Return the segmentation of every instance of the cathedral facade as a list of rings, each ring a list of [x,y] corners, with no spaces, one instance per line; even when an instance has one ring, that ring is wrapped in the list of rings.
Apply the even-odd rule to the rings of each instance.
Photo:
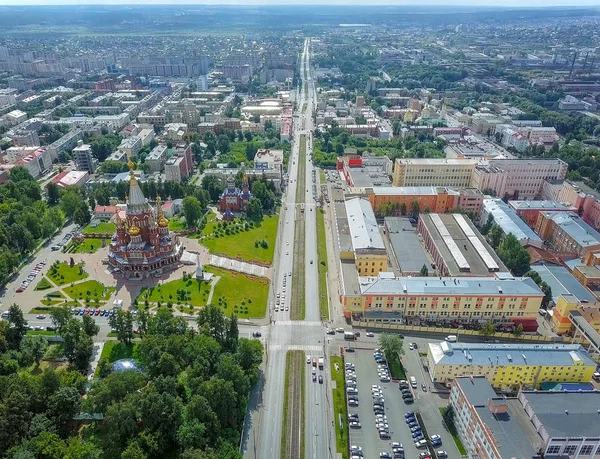
[[[151,275],[158,276],[164,272],[175,268],[179,265],[183,251],[183,247],[177,235],[168,230],[169,221],[163,215],[160,198],[157,199],[156,208],[153,208],[145,197],[132,171],[131,170],[129,195],[127,201],[125,219],[121,218],[116,212],[116,232],[111,241],[108,254],[108,263],[115,273],[126,279],[142,279]]]

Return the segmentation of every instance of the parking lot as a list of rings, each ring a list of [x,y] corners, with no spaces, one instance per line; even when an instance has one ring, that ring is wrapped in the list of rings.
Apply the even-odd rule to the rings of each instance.
[[[405,414],[410,411],[419,412],[429,436],[436,434],[441,436],[442,445],[434,449],[446,451],[451,459],[460,456],[451,436],[444,428],[438,408],[447,404],[445,396],[430,392],[431,380],[424,378],[428,376],[420,366],[418,352],[426,349],[424,340],[420,342],[419,350],[410,351],[407,344],[413,340],[407,339],[405,343],[406,354],[403,359],[407,372],[407,378],[414,375],[417,381],[417,389],[410,388],[414,395],[414,403],[405,404],[397,382],[383,383],[378,378],[378,367],[371,350],[358,349],[353,353],[346,353],[344,361],[355,365],[359,403],[358,407],[348,407],[348,413],[358,413],[362,428],[350,428],[350,444],[362,447],[364,458],[379,457],[380,452],[392,452],[392,441],[403,444],[406,458],[418,458],[420,453],[428,450],[424,448],[416,448],[410,429],[405,420]],[[372,384],[380,386],[385,402],[385,410],[391,438],[382,440],[378,435],[373,408]],[[425,382],[427,390],[423,391],[422,386]]]

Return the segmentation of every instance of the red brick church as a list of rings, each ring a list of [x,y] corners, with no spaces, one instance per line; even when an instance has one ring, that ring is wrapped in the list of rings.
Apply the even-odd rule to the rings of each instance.
[[[244,174],[243,182],[241,190],[235,186],[235,179],[231,177],[227,181],[227,187],[222,194],[219,200],[219,210],[224,213],[238,212],[245,211],[249,201],[252,196],[249,190],[249,186],[247,176]]]

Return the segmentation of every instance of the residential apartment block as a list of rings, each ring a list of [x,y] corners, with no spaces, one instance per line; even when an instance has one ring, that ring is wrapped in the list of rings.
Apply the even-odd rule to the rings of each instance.
[[[454,421],[459,435],[470,457],[485,459],[538,459],[542,457],[550,459],[588,459],[600,457],[600,429],[597,422],[600,392],[592,390],[572,391],[520,391],[516,398],[501,397],[496,394],[484,377],[460,377],[453,382],[450,394],[450,404],[454,411]]]
[[[77,146],[72,150],[73,160],[74,160],[78,170],[84,171],[88,171],[90,173],[94,173],[98,165],[97,159],[93,157],[90,144],[83,144],[83,140],[77,140]]]
[[[541,384],[549,382],[579,383],[590,381],[597,365],[580,344],[522,344],[449,343],[445,341],[439,343],[429,343],[427,352],[428,370],[430,375],[435,382],[448,385],[456,378],[462,376],[484,376],[494,388],[510,391],[526,386],[539,389]]]

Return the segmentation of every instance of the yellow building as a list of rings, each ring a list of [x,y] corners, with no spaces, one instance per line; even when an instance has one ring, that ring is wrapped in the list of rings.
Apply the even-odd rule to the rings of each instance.
[[[555,308],[553,309],[552,320],[552,327],[554,332],[560,335],[570,333],[573,329],[573,325],[569,317],[570,311],[578,310],[581,304],[575,296],[570,294],[562,294],[557,300]]]
[[[506,390],[528,386],[539,389],[540,384],[549,382],[574,383],[590,382],[597,365],[580,344],[495,344],[473,343],[429,343],[427,356],[429,373],[435,382],[449,385],[453,379],[462,376],[484,376],[494,388]]]
[[[522,323],[526,330],[529,323],[535,323],[544,294],[530,277],[501,279],[493,277],[397,277],[380,276],[376,278],[361,278],[359,284],[361,299],[360,307],[354,302],[344,304],[346,315],[355,314],[361,315],[366,319],[386,319],[390,322],[395,322],[419,325],[426,322],[446,325],[452,323],[469,324],[480,324],[490,320],[499,325],[511,326],[517,323]]]
[[[471,186],[472,178],[476,163],[476,160],[468,159],[422,158],[397,158],[394,165],[393,176],[393,186],[450,186],[460,188],[466,188]]]
[[[345,214],[338,219],[338,230],[340,241],[340,259],[345,260],[353,260],[360,276],[376,276],[383,271],[387,271],[388,261],[386,248],[369,201],[361,198],[356,198],[345,201],[343,205],[336,206],[336,213],[341,212]]]

